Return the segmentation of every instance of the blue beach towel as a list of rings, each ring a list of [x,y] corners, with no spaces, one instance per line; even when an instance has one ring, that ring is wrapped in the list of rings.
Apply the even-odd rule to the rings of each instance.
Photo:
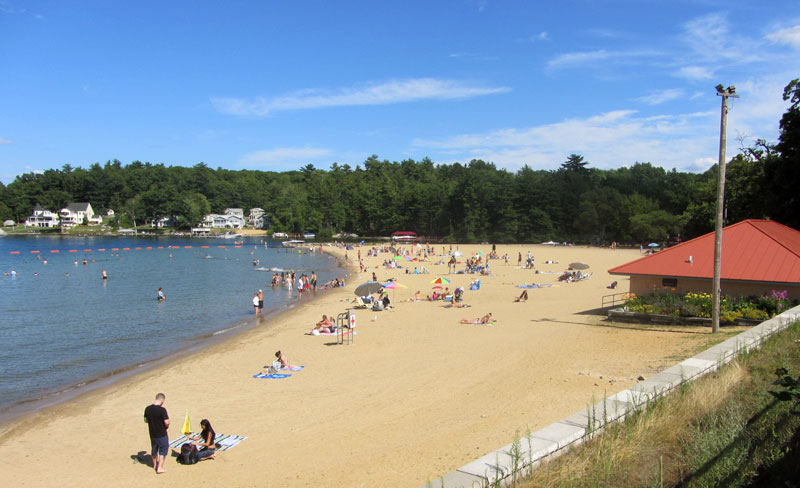
[[[269,374],[259,373],[255,375],[253,375],[253,378],[262,379],[281,379],[286,378],[291,376],[291,374],[271,373]]]

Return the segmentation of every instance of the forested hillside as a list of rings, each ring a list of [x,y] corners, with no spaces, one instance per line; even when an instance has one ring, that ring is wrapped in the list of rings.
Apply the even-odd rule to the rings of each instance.
[[[430,160],[391,162],[373,156],[356,166],[333,164],[327,171],[308,165],[294,172],[212,169],[201,163],[191,167],[135,162],[125,165],[116,160],[92,164],[88,169],[71,167],[21,175],[6,187],[0,186],[0,218],[23,222],[37,203],[55,212],[70,202],[89,201],[97,211],[110,208],[127,219],[143,223],[171,215],[182,228],[196,225],[207,212],[220,212],[227,207],[261,207],[270,215],[274,229],[295,232],[310,230],[323,237],[339,232],[352,232],[364,236],[385,236],[396,230],[411,230],[420,234],[462,241],[533,242],[552,239],[585,242],[641,242],[666,239],[672,234],[690,238],[713,230],[717,168],[713,167],[703,174],[668,171],[645,162],[610,170],[594,169],[582,156],[572,154],[553,172],[524,167],[514,174],[479,159],[463,164],[436,164]],[[792,104],[781,119],[779,143],[773,145],[761,140],[731,160],[728,168],[726,194],[726,224],[749,218],[772,218],[797,229],[800,225],[798,194],[800,183],[800,84],[796,79],[787,86],[783,97]]]

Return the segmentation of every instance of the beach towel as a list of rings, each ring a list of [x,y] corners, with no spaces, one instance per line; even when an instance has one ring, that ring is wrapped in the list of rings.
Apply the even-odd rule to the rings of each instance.
[[[497,322],[496,321],[492,321],[488,323],[473,322],[471,325],[486,326],[492,326],[496,325]]]
[[[300,371],[305,368],[303,367],[305,366],[288,365],[285,367],[281,368],[282,370],[289,371],[294,371],[292,372]]]
[[[533,284],[527,285],[529,284],[525,284],[521,285],[518,285],[517,288],[526,289],[533,289],[541,287],[549,287],[553,285],[549,284]]]
[[[218,446],[216,451],[224,451],[234,447],[247,438],[248,437],[243,436],[224,434],[216,434],[215,442]],[[190,441],[189,437],[198,435],[198,433],[193,433],[188,435],[183,435],[170,442],[170,448],[175,449],[179,449],[181,445]]]
[[[286,378],[291,376],[291,374],[273,373],[266,374],[264,373],[259,373],[255,375],[253,375],[253,378],[262,379],[281,379]]]
[[[337,335],[337,332],[319,332],[319,334],[305,334],[308,335],[331,336],[333,336]],[[351,334],[355,335],[358,333],[355,331],[349,330],[345,332],[343,332],[343,335],[347,335],[353,333]]]

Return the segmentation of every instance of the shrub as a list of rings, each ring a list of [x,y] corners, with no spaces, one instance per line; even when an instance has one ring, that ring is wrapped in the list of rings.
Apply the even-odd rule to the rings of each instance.
[[[725,310],[720,312],[720,322],[727,323],[734,323],[737,319],[742,317],[742,313],[738,311]]]
[[[769,317],[768,313],[763,310],[758,309],[750,306],[739,309],[743,318],[747,319],[756,320],[767,320]]]
[[[705,293],[698,293],[688,292],[683,298],[683,304],[682,309],[685,314],[688,306],[692,313],[686,314],[690,316],[705,317],[711,317],[712,307],[712,298],[711,294]]]

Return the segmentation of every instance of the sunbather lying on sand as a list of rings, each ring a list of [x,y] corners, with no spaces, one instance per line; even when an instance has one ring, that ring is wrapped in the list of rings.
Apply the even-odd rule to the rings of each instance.
[[[514,302],[527,301],[528,297],[528,293],[527,290],[523,290],[523,291],[520,296],[515,298]]]
[[[492,320],[492,315],[493,314],[489,313],[482,317],[477,318],[473,319],[461,319],[460,324],[489,324]]]

